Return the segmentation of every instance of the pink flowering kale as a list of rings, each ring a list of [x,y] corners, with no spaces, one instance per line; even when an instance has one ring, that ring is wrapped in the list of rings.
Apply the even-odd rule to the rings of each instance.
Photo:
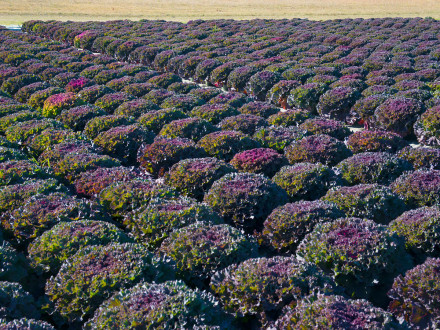
[[[78,93],[79,92],[83,89],[91,86],[95,84],[89,79],[84,77],[79,77],[81,78],[74,79],[69,82],[65,87],[66,92]]]
[[[423,207],[408,211],[405,212],[390,223],[389,230],[405,238],[405,243],[407,250],[415,256],[417,260],[423,260],[426,256],[439,257],[440,255],[440,243],[438,239],[440,232],[440,210],[437,206],[431,207],[427,207]]]
[[[43,108],[41,112],[44,117],[49,117],[53,118],[60,114],[63,110],[67,110],[73,107],[80,105],[81,101],[76,94],[72,93],[62,93],[56,94],[51,96],[44,101]]]
[[[220,179],[214,182],[210,190],[205,194],[204,201],[208,204],[228,221],[234,223],[236,226],[252,230],[260,227],[265,218],[271,213],[274,208],[287,202],[287,195],[285,191],[266,177],[260,174],[248,173],[231,173],[224,176]]]
[[[260,173],[266,175],[267,177],[271,177],[283,166],[287,165],[287,159],[282,155],[270,148],[257,148],[248,150],[235,154],[235,155],[230,162],[238,171],[243,172]]]
[[[376,128],[382,129],[396,133],[404,137],[412,136],[414,133],[413,126],[418,114],[424,111],[421,103],[414,99],[399,97],[395,98],[390,98],[378,107],[375,111],[373,119],[373,126]]]
[[[383,224],[387,224],[406,210],[406,206],[403,199],[386,186],[375,184],[359,184],[349,187],[338,187],[329,190],[322,200],[335,203],[348,216],[360,217],[370,219]]]
[[[440,170],[440,149],[428,147],[421,147],[415,148],[408,146],[399,151],[397,157],[401,158],[411,163],[416,170],[421,169],[429,170],[431,169]]]
[[[310,163],[320,162],[325,165],[332,166],[351,156],[351,151],[346,147],[344,143],[328,135],[321,134],[319,135],[314,135],[302,138],[301,140],[292,142],[285,150],[285,154],[291,164],[306,162],[312,162]]]
[[[310,134],[315,135],[321,134],[325,134],[340,140],[343,140],[351,134],[350,130],[340,121],[330,119],[326,119],[321,117],[317,117],[315,118],[311,118],[304,121],[299,127],[305,130]]]
[[[387,152],[365,152],[363,153],[359,153],[344,160],[336,166],[336,170],[349,185],[373,183],[388,185],[389,184],[406,171],[412,170],[412,167],[410,163]]]
[[[198,222],[171,232],[168,238],[164,240],[159,249],[160,253],[174,260],[177,268],[177,275],[195,284],[202,285],[208,284],[209,279],[215,272],[224,268],[232,264],[241,262],[249,258],[257,256],[258,245],[254,239],[245,235],[235,228],[226,224],[213,225],[205,222]]]
[[[438,204],[440,201],[440,170],[417,170],[411,172],[405,173],[396,179],[390,186],[393,191],[398,194],[404,199],[406,204],[411,208],[423,206],[430,206]]]
[[[46,285],[46,293],[53,304],[53,312],[56,317],[59,325],[66,323],[70,324],[78,322],[82,319],[92,315],[99,305],[120,289],[126,288],[142,281],[162,281],[174,278],[168,261],[164,262],[149,252],[141,244],[125,243],[111,243],[104,246],[89,246],[80,250],[74,255],[66,260],[57,275],[49,279]]]
[[[345,215],[334,203],[323,201],[300,201],[298,202],[285,204],[274,209],[264,222],[260,237],[263,245],[280,253],[294,253],[298,244],[303,240],[304,236],[312,231],[316,224],[324,222],[331,222]]]
[[[202,200],[205,194],[210,188],[212,184],[226,174],[236,172],[233,166],[223,161],[213,157],[207,157],[205,158],[196,158],[184,159],[173,165],[164,177],[165,183],[175,188],[184,195],[195,198],[198,200]]]
[[[329,295],[319,294],[317,297],[313,296],[305,298],[299,302],[295,308],[287,309],[284,314],[275,323],[274,329],[280,330],[290,328],[306,329],[310,328],[321,329],[351,329],[355,330],[372,329],[385,329],[389,330],[396,329],[402,330],[407,329],[407,324],[399,324],[391,314],[381,308],[376,307],[368,301],[363,299],[351,300],[339,295]]]
[[[206,120],[195,117],[196,118],[189,118],[174,120],[167,124],[163,126],[158,135],[169,138],[184,138],[193,140],[197,142],[199,140],[204,136],[210,133],[218,131],[218,129]]]
[[[285,190],[287,193],[291,202],[302,200],[314,200],[323,196],[327,191],[329,189],[340,184],[341,180],[332,169],[320,163],[315,164],[306,162],[302,162],[291,166],[290,165],[284,166],[272,177],[273,182]]]
[[[203,148],[209,156],[218,158],[226,161],[230,161],[234,156],[236,154],[243,151],[252,149],[260,147],[259,142],[244,134],[240,132],[234,131],[219,131],[208,134],[204,136],[198,141],[197,146]]]
[[[370,152],[388,152],[393,153],[403,148],[409,144],[399,135],[395,133],[389,132],[382,130],[364,130],[356,132],[349,136],[346,142],[347,146],[353,153]]]
[[[301,262],[293,256],[289,257],[276,257],[269,258],[251,258],[239,264],[234,264],[218,272],[212,277],[210,285],[213,292],[217,295],[227,311],[241,318],[251,319],[255,318],[260,326],[268,325],[281,311],[283,307],[296,304],[301,298],[320,291],[330,293],[336,288],[334,282],[313,264]]]
[[[429,109],[421,115],[414,125],[414,131],[417,138],[418,142],[425,145],[436,146],[436,147],[440,145],[440,106],[439,106]]]
[[[180,138],[158,138],[154,142],[139,149],[137,159],[141,167],[145,169],[153,175],[162,176],[168,171],[171,166],[183,159],[202,157],[207,154],[205,152],[201,147],[196,146],[194,142],[188,139]]]
[[[318,223],[310,234],[308,234],[298,247],[297,256],[303,258],[308,262],[314,263],[324,271],[331,273],[337,284],[345,288],[347,294],[355,298],[367,298],[377,303],[384,298],[383,288],[390,284],[396,275],[400,274],[411,266],[411,259],[405,252],[403,240],[396,235],[388,232],[386,226],[380,225],[370,220],[357,218],[342,218],[332,222]]]
[[[440,299],[439,294],[440,290],[439,286],[440,282],[440,259],[436,258],[428,258],[424,263],[406,272],[404,276],[400,275],[395,279],[392,287],[388,294],[392,301],[390,302],[389,309],[398,319],[402,319],[406,321],[415,329],[434,329],[440,327]]]
[[[77,220],[79,221],[66,222],[64,221],[59,223],[49,230],[46,231],[29,245],[27,250],[29,255],[28,257],[33,268],[54,275],[60,270],[62,263],[82,248],[92,245],[106,245],[110,243],[123,243],[132,242],[132,239],[114,225],[104,221],[88,220]]]
[[[231,322],[231,317],[222,310],[213,296],[205,291],[201,291],[197,289],[191,289],[182,281],[168,281],[162,284],[143,282],[130,289],[124,289],[119,292],[103,303],[99,309],[95,311],[93,318],[84,325],[84,329],[105,329],[109,328],[131,329],[135,323],[136,327],[149,328],[207,328],[233,329]]]
[[[198,203],[194,200],[186,197],[168,200],[166,199],[152,199],[148,205],[135,210],[124,218],[124,224],[131,232],[134,237],[152,250],[156,250],[160,245],[170,234],[173,231],[197,222],[205,222],[211,224],[217,224],[224,223],[218,214],[205,204]]]

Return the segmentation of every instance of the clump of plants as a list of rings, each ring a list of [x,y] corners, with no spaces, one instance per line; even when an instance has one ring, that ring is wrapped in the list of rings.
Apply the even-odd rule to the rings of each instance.
[[[328,166],[333,166],[352,155],[351,151],[346,147],[344,143],[328,135],[322,134],[304,137],[300,140],[292,142],[285,150],[285,155],[291,164],[306,162],[314,163],[319,162]]]
[[[364,299],[359,299],[353,300],[337,295],[332,295],[318,294],[317,296],[307,297],[299,301],[295,308],[286,309],[284,314],[275,322],[274,329],[299,328],[318,328],[371,329],[375,328],[380,329],[407,329],[407,324],[401,324],[395,319],[391,313],[373,305],[372,303]]]
[[[29,198],[19,207],[10,213],[5,215],[2,220],[2,225],[4,229],[12,238],[12,242],[18,245],[23,246],[42,234],[45,230],[49,229],[60,221],[73,221],[81,219],[89,219],[106,220],[108,217],[99,205],[86,200],[75,198],[64,193],[55,192],[50,194],[41,194],[35,195]]]
[[[305,130],[309,133],[313,135],[325,134],[340,140],[343,140],[348,137],[351,133],[347,126],[344,125],[343,122],[336,120],[328,119],[320,117],[311,118],[304,121],[299,127]]]
[[[186,118],[184,119],[174,120],[167,124],[163,126],[158,135],[169,138],[184,138],[193,140],[196,142],[206,135],[210,133],[218,131],[218,129],[206,120],[198,118]]]
[[[133,241],[125,233],[114,225],[104,221],[88,220],[79,220],[77,221],[67,222],[63,221],[57,224],[51,229],[46,231],[29,245],[27,249],[31,267],[38,270],[51,275],[56,275],[64,262],[82,248],[93,245],[106,245],[112,243],[127,243]]]
[[[382,130],[364,130],[353,133],[349,136],[346,142],[347,146],[353,153],[372,152],[387,152],[394,153],[408,145],[408,143],[399,135],[395,133],[389,132]]]
[[[227,117],[220,121],[217,126],[222,130],[227,131],[229,130],[238,131],[248,135],[252,136],[258,128],[267,127],[268,123],[264,118],[259,116],[247,114],[239,114],[239,115]]]
[[[230,106],[226,104],[207,104],[193,108],[189,114],[193,117],[197,117],[206,120],[214,125],[218,124],[221,120],[231,116],[240,115],[236,108]]]
[[[417,171],[408,172],[403,174],[394,181],[390,186],[393,191],[398,194],[404,199],[406,204],[411,208],[426,206],[431,206],[439,203],[440,175],[440,170],[415,170]]]
[[[235,154],[230,163],[232,165],[240,172],[260,173],[266,175],[267,177],[271,177],[280,170],[280,168],[288,164],[287,158],[274,150],[270,148],[256,148],[240,152]]]
[[[158,106],[152,102],[144,99],[137,99],[135,100],[127,101],[118,106],[114,112],[114,115],[122,116],[127,117],[131,117],[136,119],[142,115],[151,111],[158,110]]]
[[[28,179],[43,179],[51,177],[51,173],[45,169],[41,167],[35,162],[30,160],[25,159],[23,160],[12,160],[0,163],[0,185],[8,185],[17,183],[21,183]]]
[[[9,242],[3,240],[0,244],[0,266],[2,270],[0,277],[0,281],[16,282],[24,280],[28,275],[29,267],[28,262],[25,256],[14,248],[12,246]]]
[[[262,244],[279,253],[286,254],[295,252],[298,245],[308,233],[312,231],[316,224],[324,222],[330,222],[335,220],[344,216],[344,213],[334,203],[316,200],[314,201],[301,201],[293,203],[289,203],[278,207],[274,209],[264,222],[260,237]]]
[[[140,207],[147,205],[154,198],[166,198],[170,199],[178,197],[178,192],[170,186],[159,183],[147,179],[137,178],[126,181],[119,181],[112,184],[107,187],[100,192],[97,198],[97,202],[116,220],[121,221],[126,214]]]
[[[22,145],[26,145],[26,144],[33,136],[37,135],[43,131],[47,129],[62,129],[63,125],[59,122],[52,119],[31,119],[31,120],[20,122],[13,125],[7,128],[5,132],[5,136],[8,141]]]
[[[438,206],[428,207],[427,206],[407,211],[391,222],[389,226],[389,230],[405,238],[405,244],[408,251],[415,256],[417,260],[423,260],[425,256],[440,257],[440,244],[437,237],[440,235],[440,210]]]
[[[396,235],[388,233],[387,228],[370,220],[357,218],[342,218],[331,222],[318,223],[311,233],[307,235],[298,247],[297,252],[298,256],[316,265],[324,271],[332,274],[336,283],[345,288],[347,294],[354,298],[364,298],[377,303],[382,299],[380,286],[386,287],[399,274],[411,267],[411,260],[405,251],[403,240]]]
[[[411,163],[413,167],[417,170],[422,169],[427,170],[431,169],[440,170],[440,149],[428,147],[423,147],[415,148],[408,146],[399,151],[397,157],[401,158]]]
[[[440,298],[438,298],[440,278],[440,258],[429,258],[423,263],[406,272],[404,276],[400,275],[395,279],[391,289],[387,295],[392,299],[389,305],[389,310],[398,318],[404,319],[411,327],[418,328],[437,328],[440,324],[440,309],[439,304]]]
[[[154,142],[141,148],[138,153],[138,161],[141,167],[145,169],[150,173],[154,175],[163,176],[170,167],[181,160],[189,158],[196,158],[206,155],[205,151],[191,140],[182,138],[162,138],[154,140]]]
[[[411,164],[403,159],[386,152],[365,152],[363,153],[359,153],[344,160],[335,167],[337,171],[345,181],[350,185],[374,183],[388,185],[404,172],[406,171],[413,170]]]
[[[229,173],[237,172],[236,171],[233,166],[223,161],[213,157],[208,157],[204,158],[196,158],[184,159],[174,164],[164,176],[165,183],[175,188],[184,195],[201,200],[214,182]]]
[[[24,290],[22,286],[18,283],[9,282],[5,281],[0,281],[0,302],[1,306],[0,311],[0,318],[8,321],[13,319],[26,317],[38,319],[40,317],[40,313],[36,302],[33,296],[28,292]]]
[[[422,114],[419,119],[415,122],[414,127],[414,132],[417,138],[418,142],[425,145],[436,146],[436,147],[440,145],[440,105],[429,109]]]
[[[153,199],[147,206],[139,208],[126,216],[124,220],[124,225],[130,230],[134,237],[151,249],[156,250],[160,245],[170,234],[173,231],[196,222],[205,222],[211,224],[219,224],[223,222],[219,215],[205,204],[198,203],[189,198],[180,197],[182,198],[169,200],[165,199]]]
[[[413,126],[418,115],[423,112],[424,108],[422,104],[417,100],[409,98],[399,97],[390,98],[378,107],[376,108],[373,119],[373,126],[374,128],[386,130],[400,135],[403,137],[411,137],[414,133]]]
[[[128,167],[118,166],[120,167],[111,167],[109,168],[101,167],[94,170],[88,171],[81,173],[79,177],[73,183],[77,194],[91,198],[95,197],[104,189],[110,185],[117,182],[123,182],[131,180],[137,177],[141,177],[141,173],[138,171]]]
[[[116,109],[121,105],[126,102],[131,100],[134,98],[130,95],[125,93],[119,92],[115,92],[113,93],[109,93],[105,94],[97,99],[94,103],[95,105],[96,106],[102,109],[109,114],[113,114]]]
[[[204,201],[228,221],[239,227],[251,230],[259,228],[267,216],[271,213],[274,208],[287,202],[287,195],[285,191],[273,182],[261,174],[247,173],[230,173],[215,181],[210,189],[204,197]]]
[[[79,97],[85,102],[90,104],[94,104],[98,99],[107,94],[110,94],[114,92],[113,90],[103,85],[92,85],[94,86],[87,87],[81,90],[78,94]]]
[[[318,291],[333,292],[335,285],[333,281],[314,265],[301,262],[293,256],[287,257],[278,256],[270,258],[253,258],[246,260],[239,264],[234,264],[217,273],[212,277],[210,285],[212,290],[218,297],[227,311],[241,318],[256,318],[260,326],[268,325],[274,319],[274,315],[278,315],[285,306],[294,305],[302,298]]]
[[[349,87],[336,87],[325,92],[319,99],[317,106],[317,112],[322,116],[334,119],[345,120],[348,115],[351,108],[359,98],[360,94],[357,89]]]
[[[271,125],[281,126],[285,127],[292,126],[297,126],[301,124],[305,121],[313,117],[311,113],[305,110],[299,109],[288,109],[290,110],[281,111],[268,117],[268,123]]]
[[[234,156],[236,154],[243,151],[260,147],[260,145],[257,141],[242,133],[237,131],[219,131],[217,132],[210,133],[204,136],[198,141],[197,146],[203,148],[209,156],[218,158],[229,162]]]
[[[277,83],[281,80],[281,76],[277,73],[269,71],[263,71],[258,72],[251,77],[247,83],[245,89],[247,93],[255,98],[260,101],[264,101],[266,97],[267,92]]]
[[[197,328],[213,328],[232,328],[231,318],[221,309],[213,296],[205,291],[201,291],[197,289],[191,289],[182,281],[168,281],[161,284],[143,282],[130,289],[123,289],[102,304],[100,308],[96,311],[92,319],[85,324],[84,329],[104,329],[109,328],[130,329],[135,323],[137,327],[170,328],[180,328],[184,327]]]
[[[91,119],[87,122],[84,128],[83,132],[86,137],[90,139],[94,139],[101,133],[116,127],[129,125],[133,123],[132,119],[123,116],[111,115],[106,115],[102,116],[98,116]]]
[[[340,187],[329,190],[322,200],[335,203],[348,216],[358,217],[370,219],[382,224],[387,224],[401,214],[407,209],[403,199],[386,186],[375,184],[360,184],[349,187]]]
[[[55,118],[62,122],[66,126],[75,131],[82,131],[85,127],[88,121],[93,118],[101,116],[106,114],[105,112],[97,107],[89,105],[81,105],[83,106],[74,107],[65,111],[61,112],[62,113]]]
[[[85,317],[91,316],[97,307],[117,291],[142,281],[162,281],[173,278],[173,273],[168,263],[163,262],[148,251],[141,244],[125,243],[113,243],[106,245],[89,246],[80,250],[74,255],[66,260],[61,267],[57,275],[49,279],[46,285],[46,293],[53,305],[53,314],[59,317],[58,324],[66,323],[73,324],[80,321]]]
[[[287,127],[277,126],[271,126],[265,127],[257,128],[253,136],[254,139],[260,143],[262,147],[271,148],[276,150],[281,153],[292,143],[300,140],[305,137],[306,131],[302,129],[292,126]]]
[[[225,224],[212,225],[204,222],[199,222],[179,229],[171,233],[168,238],[164,240],[159,249],[160,253],[169,257],[176,263],[177,271],[177,275],[195,284],[202,285],[207,285],[211,276],[217,271],[222,269],[232,264],[238,263],[247,259],[257,256],[258,245],[254,239],[245,235],[235,228],[229,225]]]
[[[317,106],[321,95],[325,93],[328,88],[327,85],[318,83],[306,83],[292,90],[287,98],[287,102],[290,107],[294,107],[307,110],[313,113],[317,113]]]
[[[184,119],[188,117],[184,112],[178,109],[173,108],[164,109],[154,110],[148,112],[141,115],[137,120],[138,123],[147,129],[157,134],[158,134],[165,125],[170,123],[175,120]]]
[[[302,200],[314,200],[323,196],[330,188],[340,184],[340,178],[336,175],[332,169],[320,163],[315,164],[305,162],[292,165],[288,165],[281,168],[272,178],[275,183],[286,191],[291,202]]]
[[[142,144],[149,144],[153,142],[154,137],[153,133],[144,129],[137,124],[114,127],[99,134],[93,141],[98,147],[101,147],[104,152],[109,155],[119,159],[124,164],[133,164],[136,160],[137,151]]]
[[[191,111],[194,107],[200,106],[205,102],[201,99],[200,99],[193,95],[177,94],[165,98],[160,105],[161,108],[176,108],[180,109],[184,112],[187,113]]]
[[[237,110],[242,114],[254,115],[266,118],[270,117],[272,115],[276,114],[281,110],[275,106],[269,103],[263,102],[253,101],[255,102],[250,102],[243,105]]]

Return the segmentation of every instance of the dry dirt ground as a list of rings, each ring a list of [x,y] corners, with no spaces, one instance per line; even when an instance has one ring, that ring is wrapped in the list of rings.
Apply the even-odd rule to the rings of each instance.
[[[370,17],[431,17],[440,19],[440,0],[234,0],[93,0],[0,0],[0,24],[7,25],[18,24],[31,19],[83,20],[142,19],[158,19],[175,20],[185,22],[192,19],[205,19],[226,18],[241,19],[264,18],[292,18],[296,17],[320,20],[339,18]]]

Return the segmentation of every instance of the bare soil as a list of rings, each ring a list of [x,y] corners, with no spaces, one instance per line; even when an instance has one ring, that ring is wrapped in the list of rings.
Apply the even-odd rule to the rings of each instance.
[[[339,18],[374,17],[431,17],[440,19],[440,0],[435,0],[0,0],[0,24],[5,25],[20,24],[27,20],[33,19],[80,20],[78,21],[125,19],[137,20],[142,19],[161,19],[185,22],[194,19],[215,19],[219,18],[238,19],[267,18],[306,18],[316,20],[323,20]]]

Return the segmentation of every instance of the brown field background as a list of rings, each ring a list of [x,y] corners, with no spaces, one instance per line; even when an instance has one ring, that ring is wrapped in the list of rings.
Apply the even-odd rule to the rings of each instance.
[[[139,19],[158,19],[173,20],[185,22],[192,19],[204,19],[227,18],[241,19],[264,18],[292,18],[296,17],[320,20],[339,18],[372,17],[431,17],[440,19],[440,0],[243,0],[239,1],[227,0],[0,0],[0,24],[5,25],[19,24],[30,19],[84,20]]]

